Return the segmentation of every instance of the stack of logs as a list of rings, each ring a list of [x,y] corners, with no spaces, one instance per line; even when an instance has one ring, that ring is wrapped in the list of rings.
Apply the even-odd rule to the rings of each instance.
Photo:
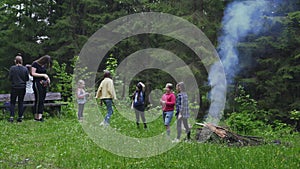
[[[230,131],[227,129],[223,127],[214,125],[215,124],[209,123],[195,123],[198,125],[203,126],[203,128],[200,128],[196,136],[196,140],[199,140],[197,141],[202,142],[210,140],[215,140],[221,141],[228,144],[228,145],[245,146],[260,145],[265,143],[264,139],[261,137],[252,136],[248,136],[240,135]]]

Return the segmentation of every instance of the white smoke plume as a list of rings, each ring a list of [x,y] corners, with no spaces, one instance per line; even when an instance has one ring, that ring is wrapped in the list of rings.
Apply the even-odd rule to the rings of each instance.
[[[237,48],[238,43],[242,41],[247,35],[260,33],[263,29],[264,17],[263,17],[265,13],[271,11],[271,6],[268,1],[264,0],[248,0],[246,1],[236,1],[228,5],[225,12],[222,22],[223,27],[222,34],[218,40],[219,44],[218,51],[222,61],[225,70],[227,82],[229,84],[233,82],[236,74],[239,70],[239,54]]]

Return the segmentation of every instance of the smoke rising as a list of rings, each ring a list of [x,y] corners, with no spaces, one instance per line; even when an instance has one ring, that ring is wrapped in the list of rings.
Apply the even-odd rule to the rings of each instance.
[[[238,43],[242,41],[247,35],[252,34],[257,34],[261,32],[263,28],[263,22],[264,24],[263,17],[264,13],[270,10],[270,5],[268,1],[262,0],[252,0],[250,1],[236,1],[228,5],[225,12],[222,22],[223,27],[221,37],[218,39],[219,43],[218,51],[222,61],[225,71],[226,75],[227,83],[230,84],[234,81],[234,77],[239,70],[239,54],[237,48]]]

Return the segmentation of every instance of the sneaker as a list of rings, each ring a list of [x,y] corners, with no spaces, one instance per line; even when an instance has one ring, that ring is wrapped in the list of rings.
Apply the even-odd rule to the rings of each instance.
[[[34,118],[34,121],[39,122],[44,122],[44,119],[42,118],[38,119]]]
[[[8,121],[8,122],[13,123],[14,119],[13,118],[9,118]]]
[[[18,118],[17,121],[18,122],[22,122],[22,118]]]
[[[187,140],[190,140],[191,138],[191,134],[190,130],[187,134]]]
[[[104,126],[105,127],[109,125],[107,122],[104,121],[99,124],[100,126]]]
[[[179,139],[175,138],[176,139],[172,140],[172,143],[179,143],[181,141]]]
[[[189,143],[193,142],[189,139],[185,139],[184,142]]]

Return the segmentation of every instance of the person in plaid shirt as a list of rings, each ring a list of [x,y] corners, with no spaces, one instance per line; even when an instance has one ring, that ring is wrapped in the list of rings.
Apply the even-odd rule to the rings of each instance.
[[[185,91],[185,87],[184,82],[180,82],[176,85],[176,89],[178,93],[176,99],[176,110],[177,128],[177,138],[172,142],[179,142],[180,140],[182,128],[181,127],[183,122],[187,135],[187,139],[190,140],[190,129],[188,123],[188,118],[190,117],[188,103],[188,97],[186,92]]]

